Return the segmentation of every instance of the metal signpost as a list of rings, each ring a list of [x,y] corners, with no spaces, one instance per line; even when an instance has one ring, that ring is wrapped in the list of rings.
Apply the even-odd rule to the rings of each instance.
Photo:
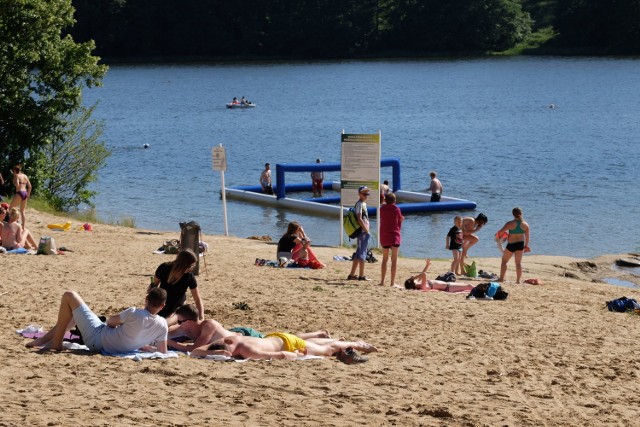
[[[212,147],[212,161],[213,171],[221,171],[221,187],[223,206],[223,210],[224,226],[225,236],[229,235],[228,231],[226,197],[224,173],[227,168],[226,154],[224,148],[221,143],[218,147]]]

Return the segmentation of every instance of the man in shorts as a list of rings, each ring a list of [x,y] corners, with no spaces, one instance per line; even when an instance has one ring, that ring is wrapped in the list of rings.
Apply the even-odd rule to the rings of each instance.
[[[370,235],[369,230],[369,226],[368,213],[366,203],[367,198],[370,194],[369,188],[365,186],[361,186],[359,189],[359,200],[355,205],[354,209],[357,220],[362,229],[362,233],[357,238],[357,248],[352,261],[352,268],[347,280],[371,281],[364,274],[364,269]],[[356,277],[356,270],[360,273]]]
[[[313,197],[322,197],[323,193],[323,189],[324,171],[312,171],[311,174]],[[321,163],[321,159],[317,159],[316,162],[317,164]]]
[[[164,307],[167,296],[166,291],[161,288],[152,288],[146,296],[144,309],[129,308],[109,318],[104,323],[89,308],[78,294],[73,291],[68,291],[63,294],[56,324],[52,329],[43,336],[27,344],[26,347],[40,347],[47,350],[63,350],[62,340],[65,334],[76,323],[84,341],[91,351],[115,354],[120,353],[127,353],[137,350],[167,352],[167,339],[168,327],[165,319],[156,314]]]
[[[270,163],[265,163],[265,168],[262,172],[260,178],[260,183],[262,188],[262,192],[266,194],[273,194],[273,190],[271,176]]]

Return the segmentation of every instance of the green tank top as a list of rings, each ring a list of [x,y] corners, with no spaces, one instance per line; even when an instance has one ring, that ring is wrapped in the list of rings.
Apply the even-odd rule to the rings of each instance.
[[[509,234],[512,235],[525,234],[525,232],[521,227],[522,220],[516,220],[516,226],[513,230],[509,230]]]

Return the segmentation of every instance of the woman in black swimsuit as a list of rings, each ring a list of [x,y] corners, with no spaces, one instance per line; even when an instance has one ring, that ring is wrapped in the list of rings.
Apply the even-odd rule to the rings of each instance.
[[[199,320],[204,320],[204,308],[195,277],[192,272],[196,265],[197,259],[195,253],[190,249],[184,249],[179,252],[174,261],[161,264],[156,270],[152,287],[162,287],[167,293],[167,300],[164,307],[158,314],[166,319],[169,326],[177,323],[176,309],[185,303],[187,289],[190,289],[194,302],[199,314]]]

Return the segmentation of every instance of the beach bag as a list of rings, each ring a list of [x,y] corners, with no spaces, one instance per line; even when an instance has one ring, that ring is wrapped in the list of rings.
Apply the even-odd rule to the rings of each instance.
[[[471,277],[477,277],[477,268],[476,263],[474,260],[471,265],[467,264],[464,265],[464,268],[466,276]]]
[[[370,250],[368,250],[366,256],[366,261],[369,263],[374,263],[378,261],[376,257],[374,256],[372,251]]]
[[[450,271],[442,275],[437,276],[436,279],[437,280],[443,281],[446,282],[456,282],[456,274]]]
[[[609,311],[619,312],[623,312],[636,310],[640,310],[640,304],[634,299],[630,299],[626,297],[622,297],[620,298],[606,302],[607,307]]]
[[[57,250],[55,242],[53,238],[48,236],[44,236],[40,238],[39,245],[37,250],[37,254],[44,255],[57,255]]]
[[[490,298],[496,300],[507,300],[508,295],[498,283],[492,282],[485,283],[481,283],[474,287],[467,296],[467,300],[472,297],[477,299]]]
[[[193,271],[194,276],[199,274],[199,263],[200,259],[199,254],[201,228],[198,223],[194,221],[188,222],[180,222],[179,224],[181,229],[180,242],[180,250],[187,249],[191,249],[196,256],[196,266]]]
[[[180,243],[177,239],[173,239],[164,242],[162,249],[163,250],[165,254],[176,254],[179,252],[180,248]]]
[[[362,232],[362,228],[360,224],[357,219],[354,209],[350,207],[348,214],[344,217],[343,222],[343,226],[346,233],[351,239],[358,237]]]

